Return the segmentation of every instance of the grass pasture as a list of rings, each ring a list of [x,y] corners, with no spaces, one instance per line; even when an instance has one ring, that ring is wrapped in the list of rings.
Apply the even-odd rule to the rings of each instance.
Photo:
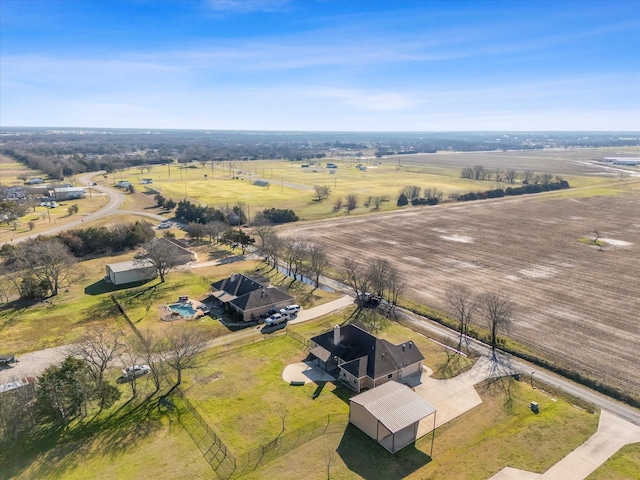
[[[347,392],[328,383],[322,388],[313,383],[294,388],[282,379],[282,373],[286,365],[304,360],[308,352],[301,344],[286,336],[280,336],[275,338],[240,348],[228,354],[217,356],[203,355],[201,367],[189,374],[182,387],[193,404],[234,454],[243,453],[273,440],[283,433],[287,433],[330,414],[344,414],[348,412]],[[312,395],[321,389],[321,394],[314,400]]]
[[[139,398],[130,402],[130,392],[121,385],[122,398],[114,407],[93,417],[89,417],[81,423],[75,423],[63,430],[53,428],[32,434],[15,441],[3,443],[0,453],[0,479],[12,479],[61,478],[73,480],[98,479],[130,479],[169,478],[174,479],[211,478],[214,474],[182,424],[180,417],[188,413],[177,411],[167,411],[166,407],[159,406],[156,398],[143,403],[144,391],[141,385]]]
[[[298,479],[302,470],[309,480],[327,479],[327,463],[331,478],[350,479],[374,479],[397,480],[402,479],[485,480],[506,466],[542,473],[583,442],[597,430],[598,417],[574,407],[564,399],[553,399],[521,382],[514,382],[511,388],[513,409],[505,408],[505,390],[487,385],[477,388],[484,403],[437,430],[431,459],[431,434],[417,441],[415,448],[410,445],[393,456],[352,425],[347,428],[344,433],[321,436],[245,477],[257,480]],[[537,401],[542,409],[540,415],[534,415],[528,407],[530,401]]]

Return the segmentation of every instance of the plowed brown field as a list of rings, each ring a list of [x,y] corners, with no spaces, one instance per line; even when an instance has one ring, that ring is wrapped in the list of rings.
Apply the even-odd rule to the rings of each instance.
[[[284,233],[298,238],[315,239],[326,245],[334,266],[339,268],[344,258],[348,257],[364,262],[374,257],[388,258],[402,271],[407,285],[406,296],[443,311],[448,311],[445,293],[454,284],[463,283],[479,293],[486,289],[502,291],[516,303],[515,321],[508,336],[529,346],[541,355],[565,367],[640,398],[640,191],[636,188],[615,196],[599,196],[584,198],[555,198],[543,195],[427,207],[413,207],[403,211],[294,226]],[[579,242],[579,238],[591,236],[594,229],[598,229],[609,244],[604,250]]]

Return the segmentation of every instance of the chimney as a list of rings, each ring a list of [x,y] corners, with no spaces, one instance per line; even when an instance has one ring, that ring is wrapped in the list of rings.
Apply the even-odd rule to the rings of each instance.
[[[405,349],[405,344],[402,344],[402,350],[404,353]]]
[[[340,327],[341,326],[337,325],[334,327],[333,334],[333,341],[334,345],[338,345],[340,341]]]
[[[236,277],[235,273],[232,273],[229,278],[231,282],[234,282],[236,278]]]
[[[412,341],[410,341],[408,342],[409,348],[410,350],[412,347]]]

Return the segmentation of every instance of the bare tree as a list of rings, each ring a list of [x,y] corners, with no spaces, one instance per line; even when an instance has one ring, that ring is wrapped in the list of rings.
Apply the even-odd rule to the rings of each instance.
[[[162,344],[162,356],[167,364],[177,373],[177,379],[174,388],[179,386],[182,382],[182,372],[187,369],[195,368],[197,365],[197,356],[204,348],[206,344],[206,340],[201,332],[191,329],[171,329],[166,332]]]
[[[477,300],[469,288],[463,285],[459,284],[451,288],[446,294],[448,303],[455,310],[458,323],[459,321],[458,328],[460,335],[458,345],[458,350],[460,350],[462,345],[463,340],[467,338],[469,325],[478,306]]]
[[[421,187],[414,185],[406,185],[401,189],[401,193],[404,193],[408,200],[410,201],[414,199],[419,198],[421,193]]]
[[[277,268],[281,252],[282,252],[284,243],[281,237],[273,233],[265,237],[265,243],[262,248],[264,249],[267,259],[267,263],[269,263],[274,267],[272,268]]]
[[[505,172],[505,178],[508,183],[513,184],[514,184],[518,174],[516,170],[514,169],[507,169]]]
[[[540,184],[541,182],[543,185],[547,185],[550,184],[553,178],[553,175],[549,173],[546,172],[539,175]]]
[[[283,243],[283,254],[287,267],[287,273],[292,279],[291,285],[296,281],[297,277],[301,272],[303,268],[303,264],[306,256],[306,244],[303,242],[295,240],[291,238],[286,238]]]
[[[138,262],[142,263],[146,260],[154,266],[162,282],[165,282],[165,275],[180,265],[181,261],[174,253],[173,249],[169,241],[154,238],[142,246],[142,257]]]
[[[314,185],[313,189],[314,189],[316,196],[318,201],[321,201],[329,197],[330,193],[330,187],[326,186]]]
[[[525,170],[525,171],[521,173],[522,183],[525,184],[530,184],[531,182],[534,178],[535,177],[535,173],[531,170]]]
[[[355,262],[355,261],[347,257],[343,264],[343,270],[345,274],[345,283],[353,289],[358,300],[357,303],[360,309],[365,293],[369,292],[372,283],[369,269]]]
[[[132,347],[135,352],[150,368],[150,372],[156,391],[160,389],[163,372],[163,362],[161,361],[160,352],[162,343],[158,337],[151,331],[142,331],[140,337],[136,336],[131,338]]]
[[[93,329],[84,335],[79,342],[71,347],[70,352],[73,356],[80,358],[85,361],[90,375],[99,384],[103,384],[104,373],[109,366],[116,358],[123,348],[123,344],[118,335],[103,328]]]
[[[275,234],[272,226],[268,223],[261,223],[253,226],[253,232],[257,237],[259,241],[258,251],[264,258],[265,262],[267,261],[268,257],[269,237]]]
[[[347,213],[349,213],[357,208],[358,199],[356,195],[352,194],[347,195],[346,206]]]
[[[383,197],[379,196],[374,196],[376,197],[373,197],[372,203],[374,207],[375,210],[379,209],[381,204],[383,200]]]
[[[317,242],[309,243],[307,249],[308,261],[308,267],[309,275],[314,280],[315,288],[319,288],[319,279],[329,265],[329,259],[323,245]]]
[[[226,223],[219,220],[209,222],[204,225],[206,235],[209,235],[209,241],[213,243],[213,238],[215,238],[217,244],[218,243],[218,239],[221,234],[229,227]]]
[[[488,324],[490,332],[490,343],[493,355],[495,355],[499,334],[508,329],[512,321],[513,309],[513,305],[510,299],[501,293],[495,292],[487,292],[482,295],[480,300],[483,308],[483,312]]]
[[[475,180],[483,180],[486,176],[485,168],[481,165],[477,165],[473,167],[474,177]]]
[[[337,199],[336,200],[334,204],[333,210],[337,212],[341,210],[343,205],[343,201],[341,197]]]
[[[29,240],[21,244],[16,247],[15,257],[17,261],[16,265],[17,269],[27,271],[40,281],[46,284],[52,296],[56,296],[60,288],[70,284],[75,274],[74,267],[76,260],[70,253],[66,246],[58,239],[39,239]]]
[[[198,242],[199,242],[201,238],[206,235],[206,230],[205,225],[198,222],[189,222],[186,228],[186,235]]]

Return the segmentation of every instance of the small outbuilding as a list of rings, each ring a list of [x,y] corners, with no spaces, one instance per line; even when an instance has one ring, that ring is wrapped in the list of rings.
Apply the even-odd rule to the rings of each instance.
[[[86,192],[84,188],[80,187],[63,187],[59,188],[54,188],[54,198],[59,201],[63,200],[80,199],[85,198]]]
[[[433,414],[435,430],[436,409],[407,386],[394,381],[390,381],[375,388],[355,396],[350,399],[349,421],[358,428],[390,452],[394,453],[416,441],[418,437],[418,429],[420,421]]]
[[[105,281],[114,285],[121,285],[134,282],[150,280],[157,276],[157,269],[152,263],[147,260],[138,261],[134,260],[105,265],[106,267],[106,272]]]

